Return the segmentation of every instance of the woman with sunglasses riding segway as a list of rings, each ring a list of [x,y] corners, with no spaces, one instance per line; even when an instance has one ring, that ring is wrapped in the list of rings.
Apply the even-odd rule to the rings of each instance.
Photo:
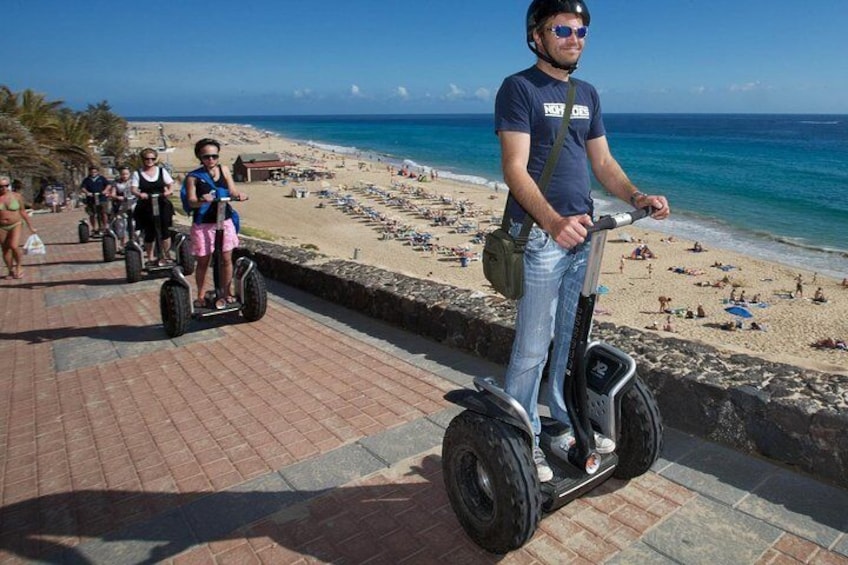
[[[507,77],[499,90],[495,106],[495,127],[500,140],[504,178],[510,190],[503,225],[523,252],[523,295],[518,299],[514,341],[502,388],[492,379],[475,379],[476,390],[453,391],[446,398],[466,408],[447,428],[442,447],[443,476],[451,506],[469,537],[488,552],[503,553],[520,547],[532,537],[544,511],[550,512],[587,492],[612,476],[628,480],[647,471],[658,457],[662,442],[662,420],[652,395],[637,376],[634,359],[608,344],[589,341],[603,248],[608,231],[651,214],[657,220],[669,216],[666,198],[639,193],[609,151],[597,92],[589,83],[572,78],[584,46],[591,17],[583,0],[534,0],[526,13],[526,41],[537,60],[534,66]],[[632,205],[637,210],[594,221],[589,170],[609,193]],[[550,417],[542,417],[538,406],[542,401],[550,411]]]
[[[157,164],[158,154],[153,148],[145,148],[141,152],[142,167],[133,173],[131,180],[132,194],[138,199],[133,214],[135,227],[142,233],[143,245],[130,233],[131,238],[125,250],[125,262],[128,283],[140,281],[142,273],[154,274],[168,271],[175,265],[169,253],[173,242],[178,262],[185,271],[191,272],[194,266],[193,259],[188,250],[187,240],[183,234],[173,232],[172,227],[174,208],[169,199],[173,179],[165,168]]]
[[[247,200],[247,195],[237,191],[229,169],[219,163],[220,142],[206,137],[195,144],[195,154],[203,165],[187,175],[182,196],[192,215],[191,241],[196,260],[196,273],[197,297],[191,302],[190,285],[180,269],[173,269],[171,279],[164,283],[160,293],[160,304],[163,324],[169,337],[181,336],[186,331],[190,317],[201,318],[239,311],[247,321],[255,321],[264,316],[267,306],[267,298],[265,282],[255,263],[246,257],[239,258],[234,267],[232,257],[233,250],[238,246],[237,225],[238,217],[229,202]],[[205,290],[209,263],[213,264],[213,290]]]

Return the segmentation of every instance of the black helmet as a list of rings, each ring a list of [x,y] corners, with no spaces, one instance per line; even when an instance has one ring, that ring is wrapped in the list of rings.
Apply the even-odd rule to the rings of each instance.
[[[534,31],[550,17],[560,13],[573,13],[580,16],[585,26],[589,27],[591,17],[588,8],[583,0],[533,0],[528,9],[526,17],[526,39],[528,46],[533,53],[555,67],[572,73],[577,68],[576,64],[566,67],[560,65],[547,56],[540,53],[536,47],[533,35]]]

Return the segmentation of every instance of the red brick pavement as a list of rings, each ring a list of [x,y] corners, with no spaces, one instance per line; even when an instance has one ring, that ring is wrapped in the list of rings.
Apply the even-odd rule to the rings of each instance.
[[[14,563],[34,559],[158,515],[206,494],[216,492],[447,408],[442,395],[456,385],[272,301],[265,319],[252,324],[216,325],[210,338],[175,347],[168,342],[155,351],[86,364],[59,373],[54,369],[53,347],[66,338],[93,337],[83,348],[110,348],[109,333],[119,327],[146,336],[159,324],[158,285],[141,283],[122,294],[86,299],[85,292],[124,284],[123,262],[101,264],[100,243],[77,244],[75,225],[80,213],[36,215],[34,221],[47,245],[47,256],[26,258],[25,279],[0,281],[0,307],[4,313],[0,354],[7,367],[0,388],[0,563]],[[420,455],[268,517],[221,538],[166,557],[171,563],[435,563],[482,563],[496,561],[464,536],[448,505],[442,482],[438,450]],[[694,493],[653,473],[627,484],[613,481],[546,518],[529,545],[497,561],[508,563],[596,563],[612,557],[694,497]],[[840,556],[786,533],[762,558],[760,563],[837,562]],[[66,298],[48,307],[49,296]]]

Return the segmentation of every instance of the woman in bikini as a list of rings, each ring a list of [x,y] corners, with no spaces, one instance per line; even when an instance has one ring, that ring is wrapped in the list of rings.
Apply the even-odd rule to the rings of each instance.
[[[8,270],[8,277],[19,279],[23,277],[22,264],[22,252],[20,248],[20,236],[22,229],[21,225],[25,222],[32,233],[36,233],[27,214],[22,197],[10,189],[11,181],[6,177],[0,177],[0,244],[2,248],[3,258]]]
[[[192,250],[197,259],[195,275],[198,289],[196,307],[208,307],[204,300],[206,277],[214,245],[216,226],[216,208],[212,206],[205,206],[205,210],[200,209],[216,198],[216,188],[227,189],[232,200],[247,200],[247,196],[237,191],[229,169],[219,163],[220,144],[216,140],[207,138],[196,142],[195,153],[202,166],[186,176],[186,186],[187,198],[193,209],[193,219],[191,231]],[[224,229],[224,235],[222,252],[223,266],[221,274],[226,294],[224,298],[227,303],[233,302],[230,285],[233,273],[232,252],[240,243],[231,216],[231,212],[228,205]],[[207,183],[210,179],[214,182],[214,187]],[[198,173],[205,173],[201,178]]]

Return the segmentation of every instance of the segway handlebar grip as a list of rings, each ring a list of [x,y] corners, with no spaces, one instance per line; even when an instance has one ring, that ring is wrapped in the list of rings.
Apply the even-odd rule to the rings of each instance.
[[[587,232],[591,234],[596,232],[615,229],[621,227],[629,225],[650,215],[652,212],[652,207],[645,207],[626,212],[622,212],[603,216],[594,222],[593,226],[587,228]]]

